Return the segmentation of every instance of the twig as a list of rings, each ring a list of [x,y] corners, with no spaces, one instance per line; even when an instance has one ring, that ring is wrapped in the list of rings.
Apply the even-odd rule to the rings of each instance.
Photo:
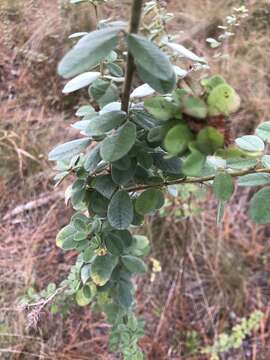
[[[130,95],[133,77],[135,69],[135,66],[133,57],[129,51],[128,54],[126,69],[125,81],[124,86],[122,98],[122,110],[128,113]],[[142,11],[143,0],[133,0],[132,8],[131,13],[130,28],[129,33],[138,33],[140,22]]]
[[[164,182],[137,186],[125,188],[123,189],[129,192],[133,192],[140,191],[155,187],[164,187],[172,185],[181,184],[186,184],[195,183],[202,184],[215,179],[215,175],[210,175],[212,176],[196,177],[187,177],[176,180],[168,181],[164,181]],[[251,169],[234,172],[232,172],[229,174],[233,177],[238,177],[250,174],[265,173],[270,173],[270,169],[263,168],[253,169],[255,168]]]

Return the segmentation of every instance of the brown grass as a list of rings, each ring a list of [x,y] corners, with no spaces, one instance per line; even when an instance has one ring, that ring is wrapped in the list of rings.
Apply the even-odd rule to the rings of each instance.
[[[151,283],[149,275],[138,281],[138,310],[147,320],[146,334],[141,343],[149,360],[180,359],[205,360],[202,355],[190,353],[197,346],[211,344],[218,333],[229,331],[239,318],[247,316],[256,308],[266,313],[259,332],[245,341],[241,349],[222,356],[221,359],[245,360],[266,360],[270,359],[269,326],[269,271],[269,227],[255,226],[250,223],[247,216],[246,204],[251,195],[250,191],[237,191],[233,201],[228,207],[223,225],[217,228],[215,224],[216,203],[209,194],[198,202],[203,211],[199,215],[183,218],[175,216],[175,211],[182,207],[182,203],[175,203],[168,211],[168,216],[148,219],[145,229],[153,245],[152,256],[161,262],[162,270]],[[53,191],[53,169],[46,156],[52,145],[74,135],[73,131],[67,129],[73,108],[81,98],[61,97],[61,83],[55,72],[57,62],[64,51],[66,35],[71,31],[85,30],[89,22],[65,6],[58,7],[55,1],[14,1],[2,0],[0,4],[1,18],[0,30],[5,41],[0,44],[0,117],[0,187],[1,193],[0,208],[1,218],[16,206],[27,203]],[[31,285],[40,290],[51,281],[59,283],[67,272],[74,259],[74,253],[63,253],[54,246],[56,232],[68,222],[71,213],[61,198],[42,207],[18,215],[7,222],[0,221],[0,355],[0,359],[52,359],[57,360],[118,359],[107,350],[108,327],[103,318],[86,309],[79,309],[71,304],[68,316],[52,315],[46,310],[41,315],[37,331],[27,331],[25,314],[18,309],[18,300]],[[213,69],[223,74],[238,90],[243,100],[242,110],[232,123],[234,133],[252,131],[256,123],[267,120],[269,109],[269,18],[264,15],[270,7],[267,1],[249,1],[251,12],[260,17],[258,22],[251,15],[226,46],[230,54],[229,60],[218,63],[212,62]],[[205,45],[206,37],[215,35],[217,26],[238,2],[215,0],[192,0],[183,2],[168,1],[169,7],[176,15],[171,27],[188,34],[194,30],[194,35],[186,42],[198,52],[213,54]],[[197,25],[204,26],[196,33]],[[190,198],[184,204],[189,205]]]

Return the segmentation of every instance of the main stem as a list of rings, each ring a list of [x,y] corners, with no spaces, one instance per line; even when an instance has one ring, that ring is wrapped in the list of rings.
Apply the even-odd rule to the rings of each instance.
[[[128,113],[130,96],[131,91],[132,81],[135,69],[135,66],[133,57],[129,51],[128,53],[125,79],[122,98],[122,110]],[[138,33],[142,11],[143,4],[143,0],[133,0],[131,13],[130,26],[129,33],[133,33],[134,34]]]

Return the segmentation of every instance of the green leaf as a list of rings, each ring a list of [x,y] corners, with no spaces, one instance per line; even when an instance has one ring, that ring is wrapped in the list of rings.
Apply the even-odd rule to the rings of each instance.
[[[125,267],[132,273],[144,273],[147,271],[147,267],[145,263],[140,258],[130,255],[124,255],[126,256],[122,256],[121,259]]]
[[[85,139],[79,139],[75,140],[59,145],[50,152],[48,156],[49,160],[54,161],[62,160],[65,159],[69,159],[75,155],[79,154],[79,153],[87,147],[91,142],[91,140],[87,138],[88,139],[84,138]]]
[[[88,263],[92,261],[96,255],[95,254],[95,249],[94,249],[91,247],[87,247],[83,252],[83,261],[86,263]]]
[[[164,202],[164,195],[162,191],[157,189],[148,189],[140,194],[140,196],[136,199],[135,206],[136,211],[140,214],[143,215],[154,212],[155,211],[163,206]]]
[[[248,152],[263,152],[265,147],[265,145],[263,141],[257,136],[253,135],[245,135],[245,136],[237,138],[235,141],[236,145],[241,149]]]
[[[209,126],[207,126],[201,130],[197,136],[196,143],[197,146],[200,151],[205,154],[208,155],[214,154],[218,149],[223,147],[224,143],[224,136],[218,130],[213,127]]]
[[[84,165],[85,170],[91,173],[95,171],[98,165],[102,159],[100,155],[100,146],[98,145],[96,145],[94,149],[93,149],[88,153],[86,155]]]
[[[157,119],[162,121],[166,121],[174,117],[176,112],[176,110],[179,110],[179,114],[181,109],[176,109],[175,105],[163,97],[159,96],[156,97],[153,97],[145,100],[144,105],[145,109],[152,115]]]
[[[91,301],[91,296],[86,296],[84,289],[85,288],[81,288],[76,294],[76,301],[78,305],[83,307],[84,306],[89,305]]]
[[[123,76],[123,72],[122,68],[118,65],[113,63],[109,63],[105,66],[107,66],[107,68],[113,76],[117,77],[121,77]]]
[[[77,231],[75,227],[74,226],[69,224],[70,225],[68,225],[61,229],[57,235],[56,240],[56,245],[61,248],[65,250],[74,249],[77,245],[75,241],[74,242],[74,237]]]
[[[90,96],[92,96],[94,100],[96,100],[100,107],[102,108],[107,105],[118,100],[118,96],[119,96],[117,87],[109,81],[101,79],[98,79],[90,86],[89,91]]]
[[[106,138],[101,144],[101,155],[102,159],[109,162],[113,162],[118,160],[125,156],[129,152],[133,146],[135,142],[136,138],[136,127],[132,122],[127,122],[121,127],[112,135]]]
[[[107,212],[107,208],[109,203],[108,199],[106,198],[96,191],[92,191],[89,196],[88,203],[88,207],[90,214],[91,212],[100,216],[101,217],[106,217]]]
[[[124,191],[118,191],[112,198],[109,205],[108,210],[108,220],[112,227],[119,230],[123,230],[128,228],[132,222],[134,213],[133,210],[133,205],[129,195],[128,192]]]
[[[89,264],[84,265],[81,269],[81,279],[83,284],[84,284],[89,280],[91,273],[91,265]]]
[[[230,85],[226,84],[220,84],[213,89],[210,93],[207,99],[208,107],[208,116],[216,116],[223,115],[228,116],[233,113],[237,112],[240,108],[241,100],[239,96],[236,92]]]
[[[238,183],[239,186],[260,186],[270,184],[270,174],[266,173],[254,173],[252,174],[248,174],[240,177]]]
[[[269,143],[270,141],[270,121],[268,121],[260,124],[257,128],[255,132],[255,134],[261,138],[263,140]]]
[[[110,280],[112,273],[118,262],[118,258],[116,256],[109,254],[108,254],[104,256],[97,256],[94,260],[91,265],[91,278],[94,283],[99,286],[103,286]]]
[[[77,111],[75,115],[79,117],[83,117],[88,115],[92,115],[95,114],[95,111],[93,107],[89,105],[83,105],[85,106],[81,106]]]
[[[202,169],[205,164],[206,160],[206,156],[196,149],[192,148],[191,150],[191,154],[187,157],[183,163],[182,168],[183,173],[188,176],[199,176]]]
[[[147,71],[143,68],[141,66],[137,65],[137,69],[140,79],[150,85],[153,89],[161,94],[165,94],[170,93],[175,86],[176,82],[176,76],[174,72],[169,80],[164,80],[160,79],[153,73]]]
[[[150,249],[149,241],[147,237],[145,236],[139,235],[135,235],[134,237],[133,235],[133,240],[131,245],[128,250],[128,252],[132,255],[139,256],[143,256],[147,255]]]
[[[187,94],[181,98],[181,109],[183,113],[198,119],[205,119],[208,111],[207,106],[204,101],[199,98],[196,97],[191,94]]]
[[[88,124],[87,128],[85,130],[85,134],[89,136],[99,136],[104,134],[110,131],[115,128],[118,128],[126,119],[126,113],[121,111],[111,111],[113,112],[108,112],[101,115],[96,116],[92,118]]]
[[[108,250],[111,254],[116,255],[118,256],[123,254],[126,248],[127,248],[131,245],[132,241],[132,237],[129,231],[127,230],[114,230],[104,234],[103,239]]]
[[[65,94],[68,94],[75,91],[85,87],[89,85],[93,82],[98,78],[101,76],[100,72],[86,72],[77,76],[68,82],[65,86],[62,92]]]
[[[229,158],[227,161],[227,167],[232,169],[241,170],[252,168],[256,166],[257,162],[255,159],[247,159],[239,157],[240,158]]]
[[[118,300],[120,304],[121,305],[125,308],[128,309],[130,308],[133,302],[133,297],[132,295],[130,283],[129,283],[125,281],[120,281],[118,285]]]
[[[125,157],[124,156],[125,161],[128,165],[128,167],[124,169],[120,169],[116,164],[117,163],[112,163],[112,178],[115,183],[120,185],[124,185],[128,184],[128,182],[132,180],[135,174],[136,170],[136,161],[137,160],[133,159],[130,161],[128,161],[129,159]],[[121,158],[120,162],[122,160]]]
[[[113,181],[111,177],[111,175],[101,175],[94,178],[91,184],[92,187],[102,195],[107,198],[110,199],[114,192],[116,191],[117,187],[117,186]]]
[[[227,173],[220,173],[216,175],[216,176],[213,183],[213,190],[216,197],[219,201],[226,201],[230,199],[234,191],[234,185],[233,180],[231,175]]]
[[[195,62],[207,63],[207,60],[204,58],[197,55],[183,46],[184,45],[176,44],[178,43],[165,42],[166,45],[177,53],[181,56]]]
[[[159,169],[163,171],[166,174],[173,174],[177,175],[181,174],[182,168],[182,163],[180,159],[181,158],[175,157],[167,158],[169,159],[164,158],[165,153],[158,152],[153,154],[154,165]]]
[[[59,64],[58,69],[59,75],[65,78],[69,78],[77,75],[94,67],[95,66],[115,48],[117,44],[118,33],[122,30],[118,27],[108,27],[103,29],[94,31],[85,36],[79,40],[77,44],[66,54]]]
[[[187,149],[188,145],[188,144],[194,137],[193,133],[191,132],[186,124],[179,124],[179,125],[172,127],[168,132],[165,137],[164,142],[165,149],[170,153],[174,155],[180,154]]]
[[[157,91],[161,90],[154,80],[156,79],[167,82],[167,87],[166,92],[172,91],[175,86],[176,78],[174,70],[167,56],[155,45],[148,39],[138,35],[130,34],[127,38],[128,44],[128,48],[135,60],[135,62],[139,69],[139,73],[151,75],[151,77],[147,76],[142,79]]]
[[[251,218],[255,223],[260,224],[269,224],[270,222],[270,187],[269,187],[262,189],[255,194],[252,199],[250,203],[250,210],[249,210]]]

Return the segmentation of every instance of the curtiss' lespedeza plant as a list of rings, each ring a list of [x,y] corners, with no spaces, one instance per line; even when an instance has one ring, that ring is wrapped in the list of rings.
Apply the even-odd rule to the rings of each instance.
[[[218,203],[217,224],[222,221],[225,206],[233,195],[236,177],[240,186],[262,186],[270,184],[270,155],[265,155],[265,143],[270,142],[270,122],[262,123],[256,130],[256,135],[244,135],[232,141],[228,118],[240,109],[240,97],[221,75],[206,74],[198,83],[188,71],[172,64],[181,58],[206,67],[208,61],[202,56],[198,56],[180,44],[170,41],[174,37],[166,36],[156,44],[149,38],[158,38],[147,33],[145,38],[140,33],[140,24],[143,8],[143,0],[133,0],[129,30],[125,22],[108,20],[99,22],[97,30],[80,36],[74,47],[65,56],[58,66],[58,74],[66,79],[72,78],[65,86],[63,92],[68,93],[87,87],[91,101],[78,109],[76,115],[81,119],[71,126],[80,131],[81,137],[58,146],[50,152],[49,159],[57,162],[57,184],[70,175],[76,180],[66,190],[66,201],[76,210],[69,224],[58,233],[56,243],[61,249],[77,251],[78,257],[67,279],[60,286],[65,297],[74,297],[79,306],[92,306],[106,314],[112,326],[110,345],[113,350],[122,352],[125,359],[143,359],[143,355],[137,343],[143,334],[143,321],[134,317],[135,289],[132,277],[147,272],[147,267],[142,257],[149,253],[149,242],[145,236],[136,235],[136,228],[143,224],[144,216],[162,208],[168,187],[174,184],[206,184],[212,187]],[[251,201],[249,212],[253,221],[259,224],[270,223],[270,187],[266,186],[256,192]],[[134,88],[134,77],[143,84]],[[50,292],[47,298],[55,298]]]

